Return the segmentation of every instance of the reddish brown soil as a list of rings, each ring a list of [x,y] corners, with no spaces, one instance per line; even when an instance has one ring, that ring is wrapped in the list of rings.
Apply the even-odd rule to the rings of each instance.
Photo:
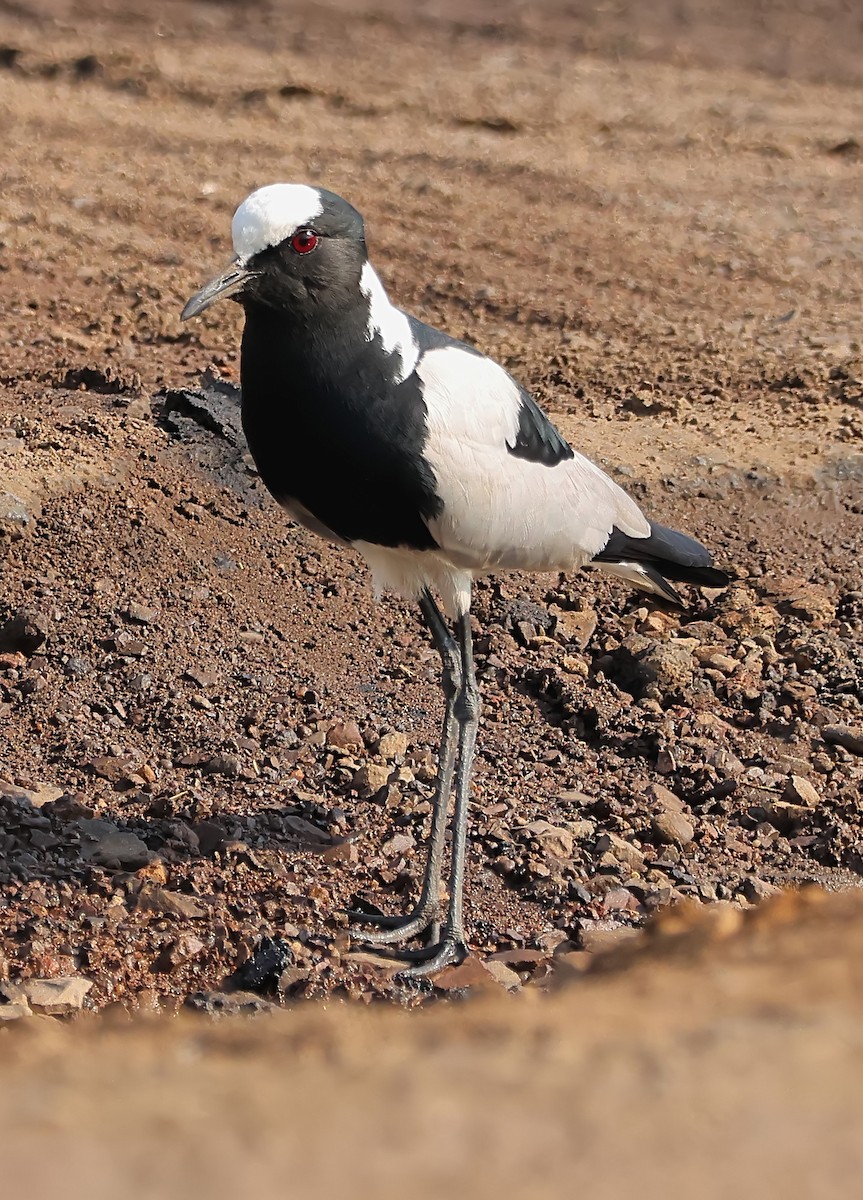
[[[0,440],[0,974],[10,980],[73,975],[93,981],[85,1005],[173,1011],[195,995],[205,1007],[267,936],[282,939],[288,973],[262,990],[274,1001],[331,994],[419,1002],[349,945],[343,911],[357,894],[394,911],[407,905],[420,868],[439,706],[435,658],[412,610],[389,599],[375,607],[361,562],[293,527],[262,491],[236,433],[229,399],[215,421],[177,394],[208,378],[236,381],[239,312],[224,304],[190,327],[177,319],[184,299],[227,259],[230,212],[251,188],[279,178],[317,181],[347,196],[366,214],[371,251],[392,295],[412,311],[499,358],[535,393],[570,439],[620,478],[652,515],[699,535],[737,578],[728,593],[694,595],[686,612],[668,612],[600,577],[495,579],[477,587],[476,620],[484,705],[471,840],[469,938],[479,955],[525,951],[520,980],[549,981],[609,935],[684,897],[745,907],[781,884],[857,885],[863,864],[859,821],[863,757],[863,497],[863,271],[863,30],[854,4],[475,4],[283,5],[50,1],[0,5],[0,110],[4,140],[0,257],[3,346]],[[367,764],[390,770],[389,787],[371,795],[356,773]],[[391,729],[408,735],[405,754],[376,756],[377,740]],[[116,831],[141,839],[113,858],[105,840]],[[635,1003],[640,983],[615,985]]]

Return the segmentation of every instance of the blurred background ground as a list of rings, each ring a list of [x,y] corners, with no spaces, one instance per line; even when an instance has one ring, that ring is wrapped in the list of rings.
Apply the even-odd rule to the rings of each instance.
[[[361,565],[288,525],[262,492],[235,430],[238,312],[217,308],[192,328],[178,320],[183,301],[228,258],[230,213],[252,188],[277,179],[305,179],[344,193],[367,217],[369,247],[392,295],[417,314],[501,359],[535,393],[577,447],[601,461],[657,517],[691,531],[738,577],[729,591],[670,614],[598,577],[490,581],[477,590],[478,645],[485,703],[471,844],[470,941],[493,970],[460,985],[545,993],[599,950],[682,900],[743,911],[782,886],[858,884],[863,779],[863,27],[856,4],[0,4],[0,974],[17,1062],[71,1079],[100,1034],[45,1030],[35,980],[68,979],[61,1012],[173,1012],[191,1000],[212,1011],[239,969],[279,1005],[310,997],[434,1004],[442,991],[395,992],[386,974],[351,948],[343,908],[359,895],[390,910],[407,904],[420,867],[438,719],[434,658],[409,608],[372,604]],[[607,985],[619,997],[619,1023],[580,988],[536,1005],[581,1048],[616,1046],[625,1071],[619,1093],[579,1058],[558,1108],[604,1096],[603,1129],[656,1130],[651,1052],[641,1017],[684,1022],[694,997],[707,996],[699,1037],[670,1036],[667,1053],[680,1070],[703,1072],[702,1100],[749,1114],[761,1097],[801,1196],[801,1145],[787,1099],[814,1095],[813,1109],[841,1140],[854,1113],[852,1038],[841,1073],[838,1047],[857,1015],[851,987],[839,987],[833,1011],[801,1026],[793,988],[823,983],[797,958],[782,978],[750,975],[740,1036],[746,1084],[711,999],[725,977],[710,943],[677,992],[651,980],[651,959]],[[846,909],[819,909],[819,938],[833,928],[833,969],[853,971],[853,938]],[[567,1134],[567,1154],[599,1193],[600,1159],[575,1154],[597,1136]],[[267,985],[259,985],[261,936],[279,940]],[[545,1102],[521,1094],[499,1127]],[[693,1097],[673,1088],[673,1130]],[[711,1145],[707,1122],[682,1147]]]

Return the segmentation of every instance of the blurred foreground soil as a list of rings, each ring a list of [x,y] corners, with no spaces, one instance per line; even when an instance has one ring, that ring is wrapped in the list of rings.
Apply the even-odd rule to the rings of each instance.
[[[770,1200],[836,1200],[853,1195],[863,1162],[863,903],[856,893],[832,898],[814,890],[801,898],[781,897],[750,913],[693,907],[666,915],[624,951],[603,957],[589,976],[546,995],[477,998],[414,1014],[384,1006],[306,1005],[256,1018],[150,1020],[100,1017],[59,1026],[48,1018],[17,1024],[0,1037],[0,1137],[5,1185],[21,1195],[106,1200],[118,1196],[153,1197],[345,1194],[361,1198],[457,1194],[475,1198],[588,1196],[604,1200],[635,1194],[651,1200],[673,1194],[712,1200],[737,1195]]]
[[[37,0],[0,6],[0,314],[0,1133],[3,1180],[29,1195],[171,1197],[292,1193],[645,1196],[849,1197],[861,1173],[861,789],[863,785],[863,357],[863,28],[855,3],[407,4],[134,3]],[[672,613],[600,577],[500,578],[477,586],[477,653],[485,704],[470,843],[469,975],[411,992],[349,941],[344,910],[358,898],[394,912],[409,905],[421,867],[439,714],[435,657],[411,609],[388,599],[374,607],[361,563],[293,528],[260,488],[236,425],[238,311],[224,305],[190,327],[178,322],[183,300],[228,259],[230,213],[251,188],[282,178],[318,182],[349,197],[366,215],[371,253],[392,295],[412,311],[497,357],[531,389],[574,444],[604,464],[655,517],[701,536],[736,576],[733,587]],[[201,1017],[233,1006],[263,1011],[254,1021]],[[815,883],[826,891],[770,901],[777,889]]]

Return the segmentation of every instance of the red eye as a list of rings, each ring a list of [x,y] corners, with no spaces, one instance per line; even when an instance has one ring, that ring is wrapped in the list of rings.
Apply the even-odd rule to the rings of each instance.
[[[294,251],[299,254],[306,254],[314,250],[317,245],[319,240],[318,235],[310,229],[301,229],[294,234],[291,240],[291,246]]]

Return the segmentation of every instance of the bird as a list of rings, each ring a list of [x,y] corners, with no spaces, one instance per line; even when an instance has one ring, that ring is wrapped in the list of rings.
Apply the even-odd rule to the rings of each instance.
[[[187,301],[181,319],[195,318],[220,298],[231,297],[245,310],[240,359],[241,420],[250,451],[265,487],[294,520],[329,541],[359,552],[370,568],[376,596],[388,590],[417,603],[440,659],[444,709],[427,857],[419,897],[407,916],[353,914],[352,936],[386,949],[405,976],[432,975],[467,958],[464,894],[471,773],[480,715],[470,616],[473,580],[494,571],[569,572],[591,564],[674,603],[682,603],[674,582],[720,589],[730,581],[698,540],[649,520],[632,498],[593,462],[571,447],[526,389],[491,357],[408,314],[391,301],[368,256],[363,216],[350,203],[328,190],[305,183],[272,183],[250,193],[232,218],[233,262]],[[446,903],[441,898],[448,829],[450,845]]]

